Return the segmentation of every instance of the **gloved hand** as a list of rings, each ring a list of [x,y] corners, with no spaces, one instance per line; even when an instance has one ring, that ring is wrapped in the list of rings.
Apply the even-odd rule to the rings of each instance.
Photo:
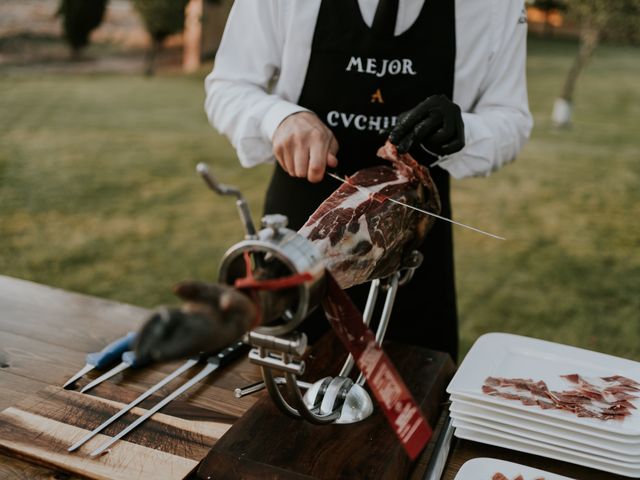
[[[443,95],[434,95],[429,97],[414,108],[399,115],[398,122],[389,135],[389,140],[396,146],[399,153],[405,153],[415,145],[421,144],[428,151],[440,156],[449,155],[461,150],[465,146],[464,125],[460,107]]]

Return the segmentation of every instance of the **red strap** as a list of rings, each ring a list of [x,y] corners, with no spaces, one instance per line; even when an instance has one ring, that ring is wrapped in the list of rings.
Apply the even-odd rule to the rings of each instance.
[[[251,327],[251,331],[262,323],[262,314],[260,307],[257,291],[262,290],[273,291],[295,287],[313,279],[313,277],[309,272],[300,273],[275,279],[261,280],[256,279],[253,274],[251,257],[249,251],[244,251],[243,256],[245,264],[246,278],[235,279],[234,286],[239,289],[248,290],[256,306],[257,312],[257,319]]]
[[[391,361],[382,348],[375,340],[375,334],[364,324],[361,313],[327,270],[327,295],[323,301],[326,315],[334,331],[354,358],[360,370],[364,375],[371,390],[375,396],[378,403],[409,457],[414,460],[426,445],[432,435],[432,431],[416,402]]]
[[[239,289],[267,290],[272,291],[295,287],[313,279],[313,276],[307,272],[295,274],[288,276],[274,279],[260,280],[256,279],[253,275],[250,252],[244,250],[243,255],[245,263],[246,273],[246,278],[235,279],[234,286]]]
[[[295,274],[290,276],[266,280],[257,280],[254,278],[244,278],[236,280],[234,286],[240,289],[268,290],[273,291],[294,287],[313,279],[312,275],[307,272],[300,274]]]

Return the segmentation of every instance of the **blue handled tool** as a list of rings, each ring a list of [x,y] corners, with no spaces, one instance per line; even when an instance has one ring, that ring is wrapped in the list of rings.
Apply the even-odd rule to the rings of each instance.
[[[97,378],[85,386],[80,391],[80,393],[84,393],[106,380],[131,367],[134,368],[144,367],[149,362],[138,362],[135,352],[130,350],[123,353],[121,359],[121,363]]]
[[[79,379],[93,369],[104,370],[119,360],[124,352],[132,349],[137,335],[135,332],[130,332],[126,335],[116,340],[105,347],[102,351],[87,354],[86,359],[86,365],[66,382],[62,388],[66,388],[73,384]]]

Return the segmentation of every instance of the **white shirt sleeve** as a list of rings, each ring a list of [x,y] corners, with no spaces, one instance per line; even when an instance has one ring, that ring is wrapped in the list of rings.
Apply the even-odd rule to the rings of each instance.
[[[278,74],[282,63],[286,14],[290,4],[285,0],[236,0],[231,10],[216,58],[214,68],[205,81],[205,110],[211,124],[231,141],[243,166],[250,167],[273,159],[271,139],[277,127],[285,117],[305,109],[269,92],[269,88]]]
[[[527,25],[523,1],[503,0],[493,2],[494,9],[492,23],[495,28],[492,43],[495,47],[491,53],[488,72],[481,86],[479,96],[473,106],[463,114],[465,129],[465,147],[462,151],[450,156],[440,164],[445,169],[455,178],[461,178],[473,176],[486,176],[507,163],[513,161],[529,137],[533,123],[528,104],[526,80],[526,43]]]

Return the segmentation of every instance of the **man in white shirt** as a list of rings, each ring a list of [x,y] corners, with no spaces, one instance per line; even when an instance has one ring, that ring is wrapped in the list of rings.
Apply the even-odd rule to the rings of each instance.
[[[514,159],[528,137],[532,123],[528,108],[525,76],[526,16],[522,0],[235,0],[212,73],[207,77],[205,110],[213,126],[230,138],[244,167],[277,160],[265,203],[265,212],[287,214],[292,228],[299,228],[322,200],[339,185],[323,174],[328,167],[346,174],[376,163],[375,152],[388,136],[402,150],[409,150],[423,165],[441,160],[431,171],[441,196],[444,216],[450,216],[449,179],[486,175]],[[421,249],[426,259],[410,284],[399,291],[388,335],[398,341],[439,349],[457,356],[457,328],[451,227],[446,222],[437,222]],[[350,292],[361,308],[366,289]],[[305,326],[313,334],[318,322]]]

